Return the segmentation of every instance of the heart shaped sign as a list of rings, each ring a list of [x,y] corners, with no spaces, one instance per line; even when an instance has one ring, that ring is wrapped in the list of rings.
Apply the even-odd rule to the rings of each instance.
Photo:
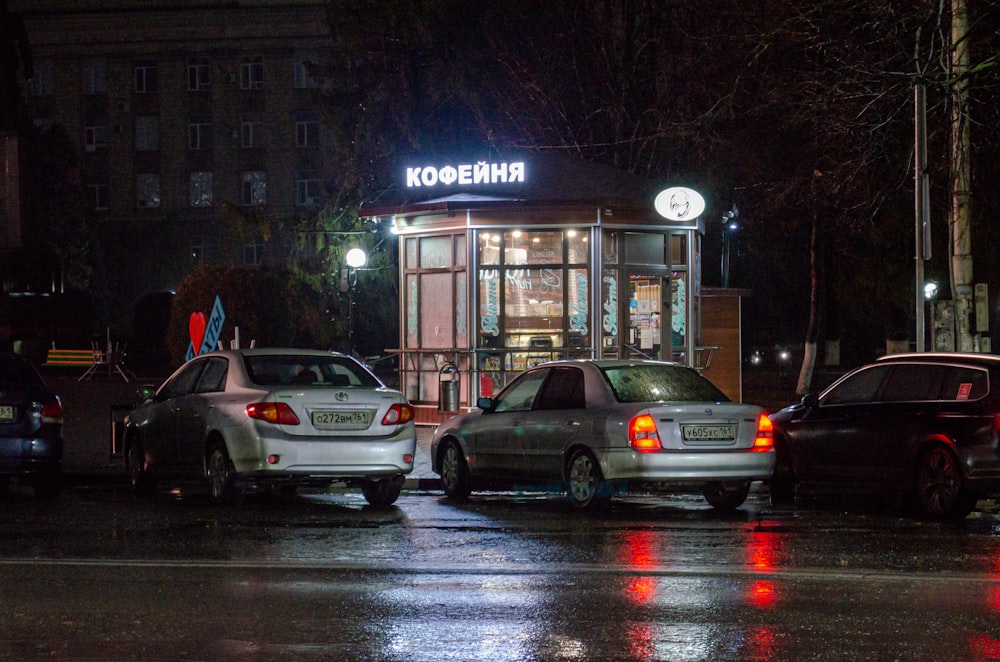
[[[191,314],[189,321],[189,333],[195,355],[200,353],[206,330],[206,320],[203,312],[196,312]]]

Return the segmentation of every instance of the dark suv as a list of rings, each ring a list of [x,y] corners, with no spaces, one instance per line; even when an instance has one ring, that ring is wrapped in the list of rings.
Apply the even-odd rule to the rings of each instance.
[[[965,517],[972,511],[978,498],[1000,490],[1000,356],[983,354],[925,353],[889,355],[846,374],[819,395],[807,395],[799,403],[773,414],[777,462],[770,486],[773,502],[790,502],[798,487],[829,488],[840,491],[862,491],[887,490],[901,496],[923,516],[936,519]]]
[[[60,490],[63,450],[63,410],[60,400],[47,386],[33,365],[27,360],[17,355],[0,353],[0,488],[5,487],[7,482],[13,477],[28,481],[38,497],[52,497]]]

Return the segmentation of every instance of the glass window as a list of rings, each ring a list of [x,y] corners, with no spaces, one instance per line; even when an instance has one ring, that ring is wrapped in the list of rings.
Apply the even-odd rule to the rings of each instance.
[[[86,95],[94,95],[106,93],[106,65],[104,59],[89,59],[84,62],[83,69],[83,93]]]
[[[650,364],[606,368],[603,371],[619,402],[652,402],[667,401],[690,402],[729,402],[729,398],[708,380],[691,368],[675,365]]]
[[[137,205],[140,208],[158,208],[160,205],[160,178],[159,174],[151,173],[141,173],[136,175]]]
[[[309,52],[297,52],[294,57],[294,68],[293,72],[294,86],[297,89],[317,88],[317,81],[312,77],[311,72],[318,62],[318,58],[315,53]]]
[[[602,278],[602,295],[601,326],[604,348],[613,348],[618,346],[619,324],[619,278],[616,270],[607,270]]]
[[[89,199],[93,210],[105,210],[109,208],[110,200],[110,193],[109,184],[92,184],[88,185],[88,190],[90,195]]]
[[[656,233],[624,233],[625,239],[625,259],[630,264],[664,265],[665,261],[665,252],[664,235]]]
[[[986,397],[989,391],[989,378],[986,370],[951,366],[943,378],[940,394],[940,398],[944,400],[974,400]]]
[[[821,398],[821,405],[853,404],[870,402],[875,399],[879,387],[888,373],[890,366],[885,364],[866,368],[851,374],[835,384]]]
[[[567,264],[587,264],[589,261],[589,233],[586,231],[574,230],[572,229],[565,232],[567,248],[567,255],[566,260]]]
[[[94,152],[107,146],[107,127],[103,124],[84,127],[84,137],[85,151],[90,152]]]
[[[446,236],[430,237],[425,237],[420,239],[420,268],[439,268],[452,266],[452,257],[451,253],[452,239],[451,235]]]
[[[296,147],[318,147],[320,142],[320,121],[318,113],[312,112],[299,112],[296,116]]]
[[[373,388],[381,385],[375,377],[356,362],[344,357],[289,354],[291,355],[256,355],[245,358],[246,367],[249,378],[256,384],[266,386],[291,385],[310,385],[340,388],[350,386]]]
[[[228,360],[221,358],[213,358],[206,360],[207,364],[198,381],[196,392],[200,393],[219,392],[224,392],[228,370]]]
[[[50,96],[54,95],[54,64],[49,61],[35,62],[34,71],[30,83],[30,92],[32,96]]]
[[[206,91],[211,89],[211,70],[208,57],[192,57],[188,59],[188,87],[189,91]]]
[[[190,174],[189,191],[189,199],[191,207],[207,207],[212,205],[212,172],[194,172]]]
[[[897,364],[893,368],[880,400],[897,402],[918,401],[924,401],[936,399],[940,389],[941,380],[947,370],[946,366],[923,364]]]
[[[504,233],[504,264],[561,264],[563,260],[563,233],[559,231],[526,231],[515,230]]]
[[[264,123],[253,118],[245,117],[241,121],[241,147],[248,148],[263,147],[265,138]]]
[[[322,193],[317,171],[311,170],[298,172],[296,178],[296,204],[300,206],[314,206],[320,204]]]
[[[602,236],[603,248],[603,261],[607,264],[617,264],[619,261],[619,252],[618,247],[620,233],[613,231],[604,231]]]
[[[242,173],[241,190],[241,197],[243,206],[263,205],[267,203],[266,188],[266,174],[262,171],[248,171]]]
[[[157,66],[149,64],[135,66],[135,93],[142,94],[153,93],[157,91]]]
[[[531,410],[539,390],[549,370],[541,369],[523,375],[517,379],[499,395],[494,406],[495,412],[524,411]]]
[[[560,409],[583,409],[586,405],[585,399],[584,380],[583,372],[577,368],[556,368],[551,371],[551,375],[536,404],[535,409],[549,410]]]
[[[155,151],[159,149],[158,136],[158,117],[153,115],[141,115],[136,117],[135,124],[135,149],[138,151]]]
[[[212,148],[211,139],[212,134],[211,129],[211,124],[204,122],[193,122],[189,124],[189,144],[188,146],[190,150],[208,150]]]
[[[241,89],[247,90],[264,88],[264,68],[262,56],[246,56],[241,58],[240,79],[240,83]]]
[[[500,260],[499,258],[500,252],[501,235],[497,233],[483,232],[478,233],[479,245],[479,263],[482,265],[500,265]]]
[[[672,265],[678,266],[687,265],[686,236],[681,234],[674,234],[669,237]]]
[[[175,376],[163,385],[156,395],[156,400],[162,400],[179,397],[193,392],[199,375],[206,363],[205,359],[191,362],[187,365]]]

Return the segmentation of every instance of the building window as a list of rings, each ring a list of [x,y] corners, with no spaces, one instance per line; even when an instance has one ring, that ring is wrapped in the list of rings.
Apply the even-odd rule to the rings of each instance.
[[[89,201],[92,210],[100,211],[109,209],[110,199],[109,184],[88,184]]]
[[[100,59],[89,59],[84,62],[83,71],[83,93],[86,95],[94,95],[106,93],[106,65],[104,60]]]
[[[200,122],[194,122],[189,124],[189,142],[188,146],[190,150],[207,150],[211,149],[211,124]]]
[[[198,237],[193,239],[190,245],[190,251],[193,264],[198,265],[206,262],[207,246],[204,237]]]
[[[84,127],[84,143],[86,152],[93,152],[107,147],[107,127],[102,125],[93,125]]]
[[[264,77],[263,56],[246,56],[241,58],[240,79],[240,83],[241,89],[249,90],[254,89],[262,89],[264,85]]]
[[[316,171],[309,170],[297,172],[296,183],[296,204],[300,206],[315,206],[321,203],[321,189],[319,177]]]
[[[135,67],[135,92],[139,94],[155,93],[158,89],[157,84],[157,69],[155,65],[146,64]]]
[[[190,174],[189,191],[189,196],[190,206],[195,207],[211,207],[213,198],[212,185],[212,172],[194,172]]]
[[[35,64],[33,76],[30,81],[30,93],[34,96],[50,96],[54,95],[54,66],[52,62],[44,61]]]
[[[188,87],[189,91],[206,91],[211,89],[211,70],[208,57],[192,57],[188,59]]]
[[[242,204],[246,206],[262,205],[266,203],[266,177],[264,171],[247,171],[242,174],[241,191],[241,196]]]
[[[319,139],[320,125],[318,113],[308,112],[301,112],[297,114],[296,127],[296,147],[319,147]]]
[[[241,146],[244,148],[250,148],[263,147],[265,134],[263,122],[257,121],[253,119],[244,117],[241,121]]]
[[[295,54],[294,71],[293,69],[294,87],[297,89],[317,88],[317,82],[310,73],[318,61],[316,54],[311,52],[300,52]]]
[[[138,208],[158,208],[160,205],[160,178],[159,174],[151,173],[142,173],[136,175],[137,203]]]
[[[135,147],[136,151],[155,151],[159,149],[158,138],[158,117],[151,115],[141,115],[136,117],[135,132]]]
[[[260,240],[256,240],[250,243],[244,244],[244,264],[257,264],[261,262],[264,256],[264,245]]]

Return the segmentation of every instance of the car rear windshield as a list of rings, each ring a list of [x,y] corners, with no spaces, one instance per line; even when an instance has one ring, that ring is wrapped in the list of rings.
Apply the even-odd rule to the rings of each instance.
[[[30,363],[20,359],[8,357],[0,357],[0,382],[11,384],[25,384],[35,386],[43,386],[44,384],[42,379]]]
[[[383,386],[375,377],[354,360],[345,357],[302,355],[258,355],[246,357],[246,365],[249,378],[256,384],[263,386],[365,387],[372,388]]]
[[[619,402],[651,402],[668,401],[691,402],[728,402],[729,398],[713,384],[693,369],[681,366],[649,364],[612,367],[605,368],[603,371]]]

